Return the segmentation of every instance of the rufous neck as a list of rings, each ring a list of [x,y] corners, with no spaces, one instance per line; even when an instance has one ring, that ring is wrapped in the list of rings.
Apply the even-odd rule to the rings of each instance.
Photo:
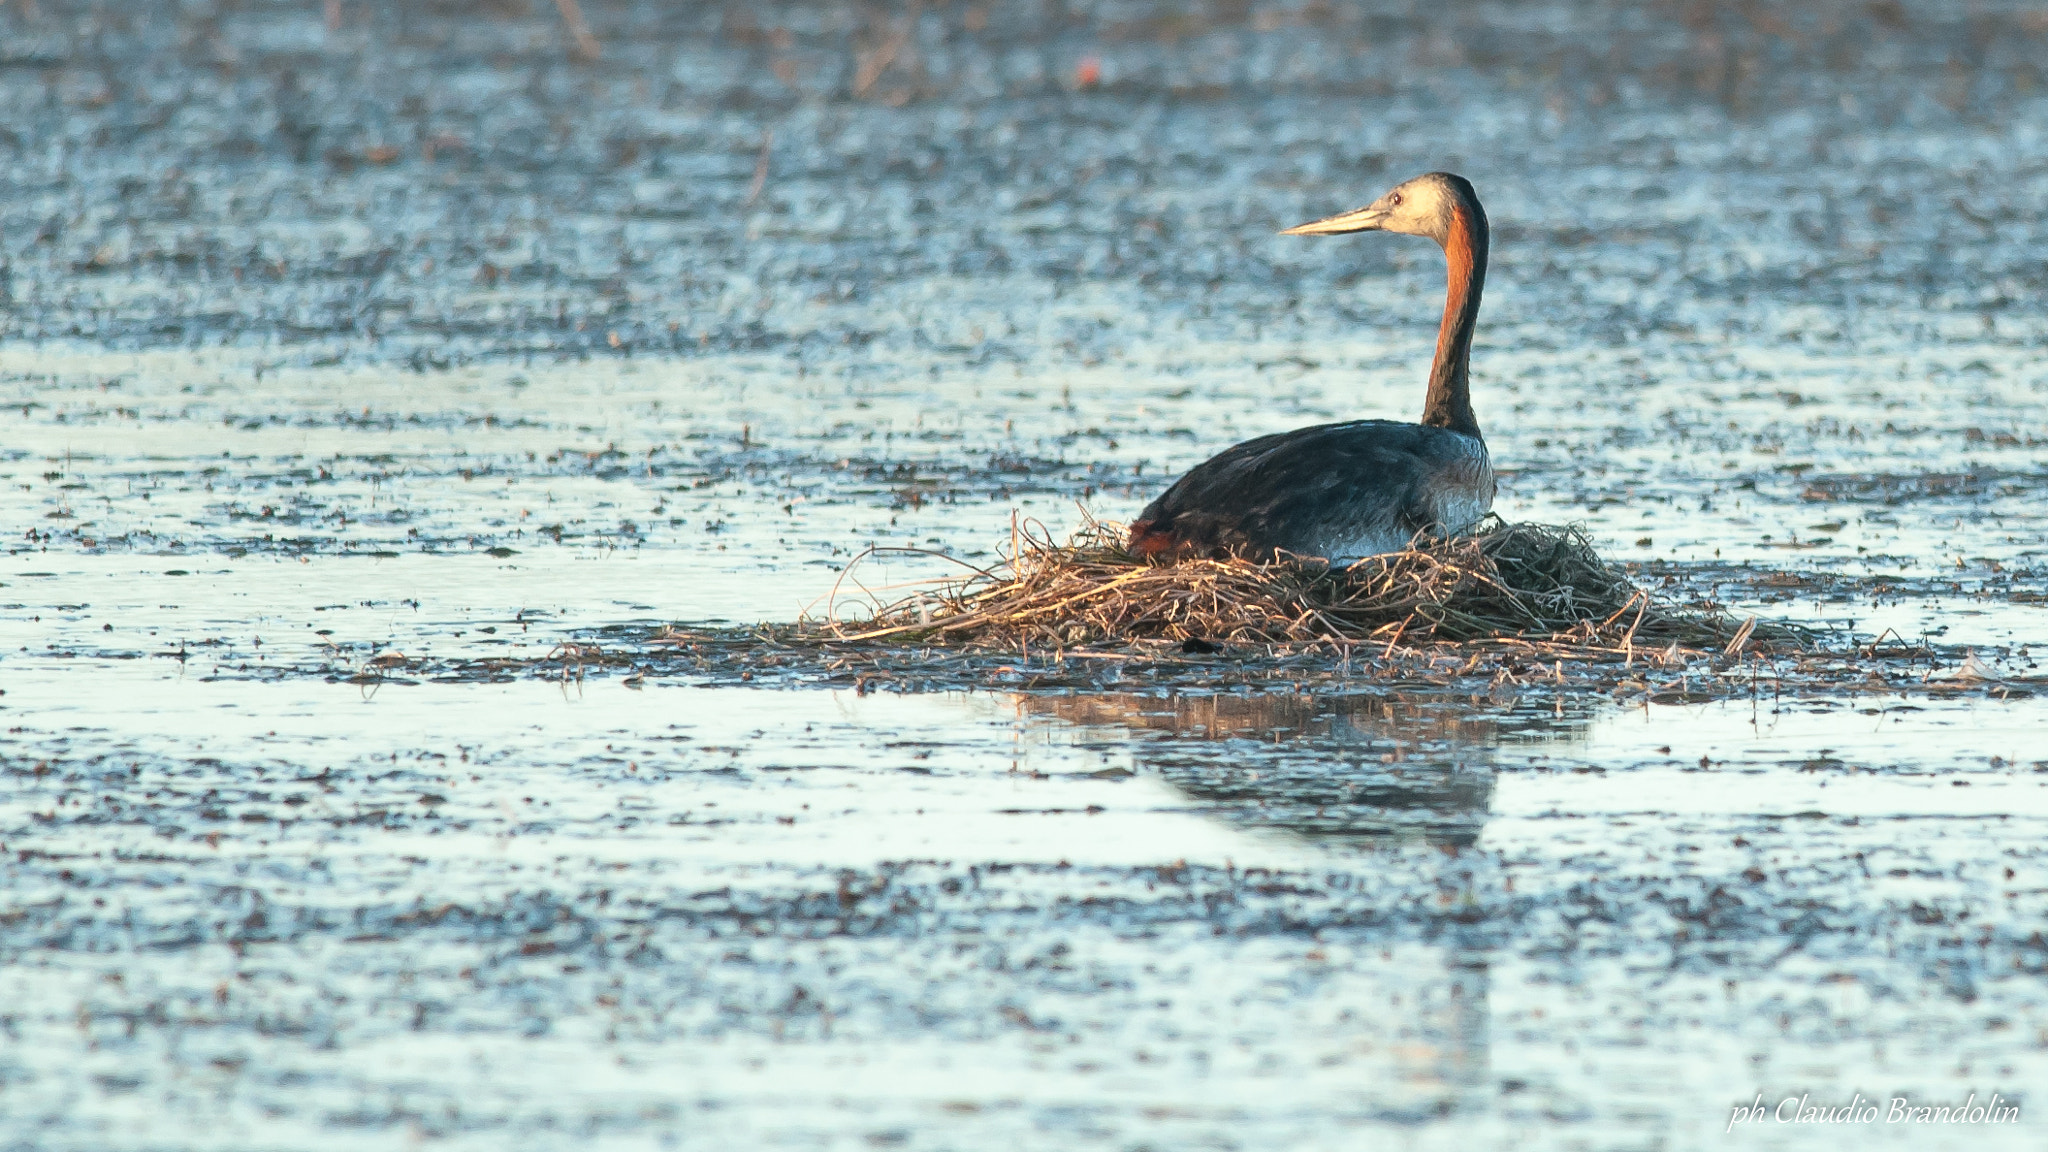
[[[1448,264],[1447,295],[1421,423],[1479,437],[1480,431],[1469,400],[1469,360],[1487,265],[1489,229],[1483,209],[1475,201],[1456,204],[1449,228],[1442,241]]]

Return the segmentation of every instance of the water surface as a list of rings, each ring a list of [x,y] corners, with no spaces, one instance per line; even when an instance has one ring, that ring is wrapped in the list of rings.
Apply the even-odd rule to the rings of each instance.
[[[1437,14],[1384,6],[589,6],[600,62],[576,62],[550,5],[457,10],[288,4],[111,12],[49,2],[0,14],[0,512],[14,528],[0,569],[1,1131],[19,1147],[1359,1147],[2038,1147],[2041,1122],[1971,1131],[1725,1125],[1755,1094],[1951,1101],[2047,1083],[2043,701],[2032,686],[2043,606],[2047,172],[2040,13],[2021,6],[1482,6]],[[1861,683],[1684,705],[1363,683],[1344,690],[900,694],[744,688],[602,668],[481,683],[348,675],[386,659],[535,658],[599,628],[793,619],[870,543],[991,561],[1021,519],[1127,518],[1175,474],[1237,439],[1329,419],[1414,415],[1439,303],[1440,257],[1401,237],[1314,243],[1272,235],[1438,166],[1472,177],[1495,225],[1474,396],[1513,520],[1574,521],[1653,586],[1775,616],[1940,644],[1946,673],[1966,646],[2006,685]],[[864,581],[945,572],[944,559],[894,557]]]

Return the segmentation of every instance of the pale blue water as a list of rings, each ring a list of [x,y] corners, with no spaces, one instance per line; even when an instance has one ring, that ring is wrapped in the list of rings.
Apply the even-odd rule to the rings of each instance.
[[[1642,8],[1206,12],[1159,7],[851,9],[590,9],[605,63],[567,64],[552,8],[459,15],[348,4],[330,34],[317,4],[176,13],[0,10],[0,447],[0,714],[9,736],[0,764],[0,1135],[19,1148],[757,1147],[1358,1148],[2038,1147],[2041,1127],[1727,1125],[1738,1101],[2024,1097],[2044,1076],[2044,754],[2038,746],[2044,406],[2039,14],[2006,7],[1679,12]],[[1608,556],[1657,563],[1747,611],[1970,646],[2003,685],[1807,686],[1692,706],[1424,694],[865,694],[702,687],[684,678],[347,683],[372,657],[542,656],[579,628],[794,618],[869,544],[909,544],[987,563],[1023,518],[1128,517],[1176,473],[1240,438],[1324,420],[1414,414],[1442,288],[1435,252],[1388,237],[1316,244],[1271,235],[1438,165],[1473,177],[1496,226],[1475,394],[1513,520],[1580,521]],[[900,557],[867,571],[870,584],[946,570]],[[912,28],[859,96],[860,62]],[[1092,53],[1103,88],[1071,90]]]

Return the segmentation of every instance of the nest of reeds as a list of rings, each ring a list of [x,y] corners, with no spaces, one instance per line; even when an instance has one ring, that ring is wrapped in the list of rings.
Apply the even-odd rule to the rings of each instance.
[[[1738,649],[1753,643],[1801,645],[1798,629],[1733,619],[1722,612],[1662,604],[1598,554],[1578,528],[1505,523],[1491,517],[1474,532],[1449,539],[1419,539],[1406,550],[1335,568],[1320,560],[1194,559],[1171,564],[1147,563],[1126,551],[1121,526],[1091,522],[1065,544],[1020,527],[1005,562],[962,578],[927,582],[891,602],[873,598],[871,615],[855,622],[837,618],[838,594],[826,620],[802,628],[811,638],[1005,650],[1070,649],[1141,642],[1283,646],[1376,642],[1392,646],[1512,638],[1579,644]]]

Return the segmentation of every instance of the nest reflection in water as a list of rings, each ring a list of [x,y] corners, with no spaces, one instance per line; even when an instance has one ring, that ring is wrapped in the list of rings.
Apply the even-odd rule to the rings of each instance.
[[[1361,846],[1411,842],[1454,848],[1475,842],[1488,815],[1497,763],[1504,751],[1569,740],[1584,730],[1585,711],[1577,707],[1558,717],[1538,708],[1512,713],[1455,698],[1383,695],[1076,693],[1017,696],[1015,705],[1025,714],[1051,717],[1085,728],[1116,728],[1140,737],[1130,745],[1135,768],[1170,785],[1205,811],[1234,824]]]

